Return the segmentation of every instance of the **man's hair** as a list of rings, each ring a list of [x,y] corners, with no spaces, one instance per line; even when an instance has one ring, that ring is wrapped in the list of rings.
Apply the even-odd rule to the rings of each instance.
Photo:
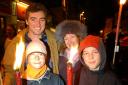
[[[26,11],[26,19],[28,19],[29,13],[41,11],[45,14],[45,18],[47,15],[47,10],[44,5],[43,5],[40,3],[31,3],[31,6],[30,4]]]

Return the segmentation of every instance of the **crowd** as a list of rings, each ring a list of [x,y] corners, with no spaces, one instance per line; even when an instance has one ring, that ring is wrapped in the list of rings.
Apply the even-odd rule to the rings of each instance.
[[[22,84],[25,85],[67,85],[67,72],[66,74],[67,67],[67,63],[69,59],[70,53],[71,48],[76,46],[78,50],[78,51],[74,56],[72,65],[73,67],[73,85],[121,85],[121,83],[117,76],[110,70],[112,69],[106,69],[106,63],[107,57],[105,47],[101,37],[94,35],[88,35],[87,30],[87,26],[81,23],[80,21],[76,20],[65,20],[57,25],[55,33],[50,30],[47,25],[48,25],[47,20],[47,10],[42,4],[38,3],[33,3],[27,8],[26,13],[26,20],[27,27],[18,33],[15,37],[11,38],[11,41],[6,45],[4,55],[1,64],[0,77],[0,81],[1,85],[16,85],[15,71],[13,67],[15,60],[16,44],[19,43],[21,38],[23,39],[23,42],[25,46],[24,53],[22,59],[21,67],[19,69],[21,76]]]

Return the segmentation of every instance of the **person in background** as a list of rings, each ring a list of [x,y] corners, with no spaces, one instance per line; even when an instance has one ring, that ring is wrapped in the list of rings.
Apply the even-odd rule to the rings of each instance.
[[[107,60],[106,58],[108,69],[110,69],[115,70],[117,67],[120,61],[120,53],[119,55],[120,48],[120,39],[122,35],[121,32],[121,30],[119,30],[119,32],[117,44],[119,47],[118,51],[119,49],[118,53],[117,51],[116,53],[115,57],[116,55],[115,59],[115,63],[113,63],[114,52],[115,46],[116,32],[116,27],[118,26],[114,25],[112,28],[112,31],[106,35],[105,42],[106,51],[107,55]]]
[[[80,58],[81,64],[82,62],[83,68],[81,70],[80,81],[79,85],[121,85],[121,84],[114,73],[112,71],[108,70],[105,69],[106,57],[106,53],[104,45],[100,37],[92,35],[89,35],[85,37],[80,43],[80,52],[82,56]]]
[[[79,43],[81,39],[87,35],[87,27],[79,21],[75,20],[66,20],[57,25],[56,30],[56,34],[55,32],[57,40],[60,44],[61,44],[59,52],[60,52],[59,63],[59,71],[60,75],[65,82],[65,85],[66,85],[67,81],[67,73],[66,75],[67,67],[67,63],[69,59],[70,53],[71,48],[73,47],[77,47],[77,48],[79,47]],[[79,61],[79,56],[80,56],[78,52],[77,52],[74,57],[73,60],[73,64],[72,62],[73,67],[73,71],[74,79],[73,83],[75,83],[72,85],[78,85],[79,79],[79,74],[81,67],[81,65]]]
[[[2,61],[5,51],[7,47],[11,42],[13,38],[17,35],[17,30],[15,28],[14,24],[7,23],[9,24],[6,24],[5,28],[1,29],[0,30],[0,39],[1,37],[0,42],[0,63]]]
[[[31,3],[27,9],[26,12],[26,20],[27,28],[22,30],[22,31],[18,33],[16,37],[14,38],[6,49],[2,62],[2,67],[4,68],[4,72],[3,77],[4,85],[13,85],[15,84],[15,80],[14,73],[15,72],[13,68],[15,58],[16,44],[19,43],[19,42],[22,37],[24,45],[26,46],[28,45],[30,41],[34,40],[39,39],[46,45],[46,47],[48,54],[47,52],[47,57],[49,61],[45,63],[49,66],[49,67],[54,73],[58,74],[58,49],[55,37],[54,38],[54,33],[48,29],[46,28],[47,16],[47,11],[46,9],[42,4],[38,3]],[[23,59],[20,70],[21,74],[22,73],[26,67],[26,60],[24,58],[26,56],[23,56]]]
[[[5,38],[4,49],[8,48],[7,47],[11,42],[13,38],[17,35],[17,31],[14,26],[13,24],[7,24],[5,28]]]
[[[51,72],[50,71],[50,70],[46,64],[47,58],[47,54],[46,47],[42,41],[38,40],[33,40],[35,41],[31,41],[28,45],[26,49],[26,53],[27,67],[25,71],[24,73],[23,71],[22,78],[22,84],[25,85],[64,85],[64,84],[60,77],[57,75]]]

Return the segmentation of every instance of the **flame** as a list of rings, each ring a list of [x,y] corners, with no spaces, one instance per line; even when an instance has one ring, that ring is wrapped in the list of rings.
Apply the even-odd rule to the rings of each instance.
[[[120,0],[120,4],[125,4],[126,0]]]
[[[14,71],[15,70],[19,69],[21,66],[23,53],[24,53],[25,46],[23,42],[22,38],[21,36],[20,41],[16,46],[16,55],[14,65],[13,69],[14,67]]]
[[[70,49],[70,56],[68,62],[72,63],[73,65],[73,60],[75,56],[78,52],[78,45],[74,46],[73,45]]]

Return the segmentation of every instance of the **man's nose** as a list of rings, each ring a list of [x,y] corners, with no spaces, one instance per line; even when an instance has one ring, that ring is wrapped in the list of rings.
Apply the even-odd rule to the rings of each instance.
[[[41,22],[38,20],[36,23],[37,27],[40,27],[41,26]]]

